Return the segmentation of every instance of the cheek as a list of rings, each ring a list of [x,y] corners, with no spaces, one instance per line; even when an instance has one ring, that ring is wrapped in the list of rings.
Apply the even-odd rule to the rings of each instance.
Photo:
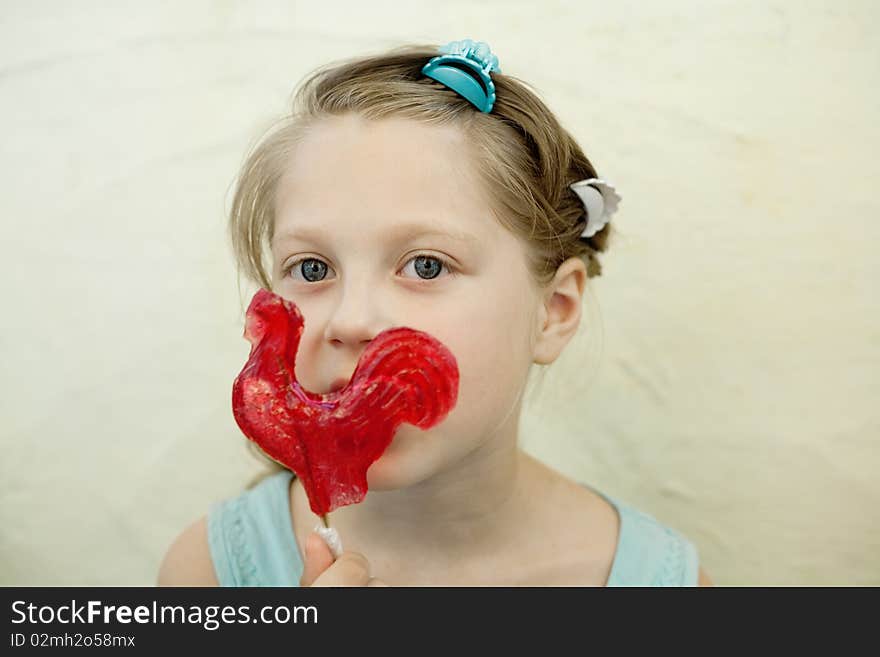
[[[506,337],[498,336],[497,340],[482,340],[473,345],[474,349],[463,356],[460,365],[460,376],[459,403],[471,426],[478,426],[483,422],[494,423],[493,417],[506,414],[518,396],[523,385],[527,372],[527,366],[523,362],[521,346],[513,346]]]
[[[514,410],[521,394],[527,371],[521,364],[523,359],[511,356],[512,347],[504,340],[491,340],[479,332],[471,330],[464,335],[459,332],[454,334],[434,335],[448,346],[457,358],[460,374],[458,401],[450,414],[437,426],[425,432],[410,425],[400,425],[388,450],[368,469],[368,484],[370,489],[387,490],[405,487],[419,481],[444,468],[492,437]],[[522,354],[522,347],[517,347],[517,354]]]
[[[449,420],[453,420],[460,405],[459,415],[468,415],[468,421],[474,421],[474,414],[485,415],[488,423],[493,415],[506,413],[521,391],[526,379],[531,361],[529,324],[521,302],[519,309],[492,304],[483,304],[471,314],[466,322],[460,322],[454,327],[447,327],[443,336],[438,336],[450,349],[457,359],[460,373],[459,401]]]

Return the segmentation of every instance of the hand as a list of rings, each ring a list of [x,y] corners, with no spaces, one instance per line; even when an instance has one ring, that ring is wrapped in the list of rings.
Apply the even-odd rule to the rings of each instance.
[[[305,546],[305,560],[303,574],[300,580],[300,587],[385,586],[389,586],[384,582],[370,575],[370,565],[365,556],[359,553],[345,550],[340,557],[334,561],[331,550],[322,537],[313,531],[308,537]]]

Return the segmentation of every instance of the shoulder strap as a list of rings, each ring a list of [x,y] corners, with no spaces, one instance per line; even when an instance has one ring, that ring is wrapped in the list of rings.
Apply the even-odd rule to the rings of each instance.
[[[289,484],[293,473],[285,470],[266,478],[252,489],[245,491],[236,497],[220,501],[211,506],[208,516],[208,540],[216,575],[221,586],[298,586],[303,567],[291,526],[289,500]]]
[[[652,516],[606,496],[617,509],[620,517],[620,532],[616,554],[607,586],[696,586],[698,579],[698,554],[694,545],[680,533],[661,523]]]

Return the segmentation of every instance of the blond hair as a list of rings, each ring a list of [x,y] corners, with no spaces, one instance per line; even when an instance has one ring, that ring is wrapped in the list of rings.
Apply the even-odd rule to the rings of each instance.
[[[540,286],[550,283],[560,263],[573,256],[584,260],[588,277],[601,276],[602,269],[597,254],[606,250],[612,223],[589,238],[581,238],[585,219],[583,205],[568,184],[599,175],[573,137],[527,84],[512,76],[492,72],[497,97],[491,113],[482,113],[457,93],[420,73],[423,65],[440,50],[434,45],[407,45],[380,54],[357,57],[327,64],[309,74],[295,92],[290,113],[275,123],[250,151],[238,175],[228,225],[239,273],[264,288],[272,289],[271,276],[266,267],[274,231],[274,200],[278,183],[295,145],[311,125],[325,117],[354,113],[366,119],[405,118],[436,125],[454,125],[462,130],[472,148],[476,166],[485,183],[496,219],[526,243],[529,270]]]

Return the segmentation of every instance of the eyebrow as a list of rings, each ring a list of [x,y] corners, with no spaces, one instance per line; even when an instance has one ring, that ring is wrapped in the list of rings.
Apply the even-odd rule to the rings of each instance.
[[[444,237],[467,243],[475,243],[479,241],[477,237],[465,232],[447,228],[432,228],[422,224],[414,223],[398,224],[386,232],[386,236],[389,241],[396,242],[428,236],[437,237]],[[273,245],[290,240],[297,240],[319,243],[324,239],[326,232],[320,229],[300,228],[275,235],[272,240]]]

